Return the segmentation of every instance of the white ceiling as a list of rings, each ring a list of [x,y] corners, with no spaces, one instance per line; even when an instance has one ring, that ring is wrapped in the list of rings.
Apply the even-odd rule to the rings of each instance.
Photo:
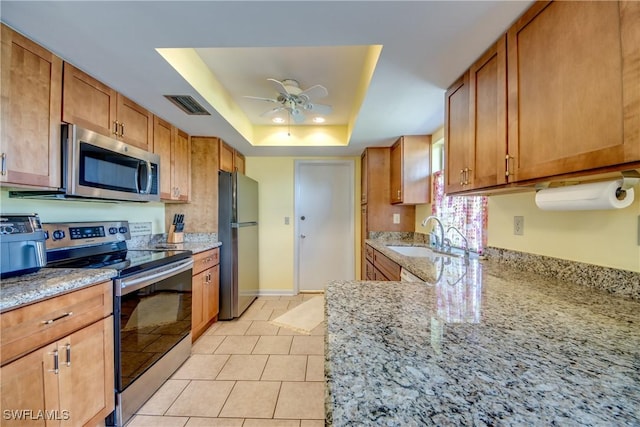
[[[532,1],[252,1],[121,1],[12,1],[2,0],[0,20],[192,135],[216,135],[249,156],[287,155],[304,156],[337,155],[359,155],[365,146],[390,145],[399,135],[430,134],[444,124],[444,90],[529,7]],[[328,89],[330,97],[317,101],[333,105],[338,121],[352,102],[353,79],[358,77],[363,59],[353,46],[382,45],[382,51],[348,144],[344,147],[253,147],[161,57],[156,48],[194,48],[252,122],[272,104],[242,99],[243,95],[271,97],[275,94],[265,78],[295,78],[303,88],[320,83]],[[210,112],[212,116],[188,116],[164,98],[164,94],[191,94]]]

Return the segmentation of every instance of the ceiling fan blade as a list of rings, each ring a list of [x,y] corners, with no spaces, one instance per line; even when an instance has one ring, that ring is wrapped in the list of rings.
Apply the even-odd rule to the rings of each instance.
[[[323,115],[327,115],[331,114],[333,110],[332,106],[324,104],[310,103],[309,103],[305,105],[305,109],[312,112]]]
[[[295,123],[302,123],[305,119],[305,117],[301,110],[300,110],[296,108],[290,111],[290,113]]]
[[[299,96],[305,95],[309,98],[311,99],[318,98],[322,98],[328,96],[328,92],[326,88],[324,86],[320,85],[315,85],[308,88],[300,93]]]
[[[250,96],[243,96],[244,98],[258,100],[270,102],[275,103],[279,103],[278,99],[260,97]]]
[[[277,92],[284,95],[285,96],[289,96],[289,93],[285,86],[279,81],[275,79],[270,78],[266,79],[271,82],[272,86],[276,89]]]
[[[286,108],[281,106],[282,107],[277,107],[270,110],[266,111],[259,115],[261,116],[261,117],[277,113],[281,111],[286,110]]]

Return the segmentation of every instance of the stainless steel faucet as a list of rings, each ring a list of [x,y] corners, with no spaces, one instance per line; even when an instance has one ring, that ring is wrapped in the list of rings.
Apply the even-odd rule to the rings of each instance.
[[[465,256],[469,256],[469,246],[467,238],[455,227],[451,226],[447,228],[446,234],[447,234],[452,230],[454,231],[463,239],[464,243],[464,250]]]
[[[426,227],[429,221],[432,220],[436,221],[437,224],[439,229],[440,234],[439,236],[435,236],[436,241],[435,244],[435,248],[439,250],[443,247],[445,234],[443,225],[441,221],[437,216],[431,215],[423,220],[421,224],[424,227]]]

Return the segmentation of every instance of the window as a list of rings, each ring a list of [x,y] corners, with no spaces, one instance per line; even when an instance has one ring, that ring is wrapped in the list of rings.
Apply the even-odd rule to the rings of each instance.
[[[481,253],[486,246],[487,241],[486,237],[487,217],[487,196],[446,196],[444,190],[443,151],[444,141],[442,139],[434,144],[434,158],[438,159],[437,165],[434,160],[433,170],[439,170],[432,175],[432,202],[431,209],[433,214],[442,220],[445,232],[449,226],[456,227],[467,238],[470,250]],[[453,231],[445,234],[451,241],[453,246],[464,247],[463,239]]]

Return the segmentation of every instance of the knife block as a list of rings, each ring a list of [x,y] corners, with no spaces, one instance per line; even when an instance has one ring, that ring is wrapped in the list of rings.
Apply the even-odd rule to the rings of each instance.
[[[183,243],[184,239],[184,233],[182,232],[175,232],[176,226],[172,224],[169,229],[167,240],[168,243]]]

